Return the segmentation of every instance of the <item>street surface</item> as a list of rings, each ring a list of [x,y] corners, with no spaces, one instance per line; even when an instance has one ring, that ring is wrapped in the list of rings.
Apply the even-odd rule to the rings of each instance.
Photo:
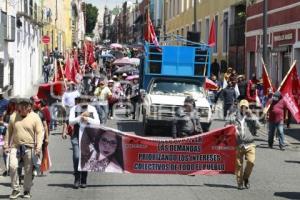
[[[286,136],[289,144],[285,152],[280,151],[276,140],[274,149],[268,149],[266,140],[265,130],[264,126],[256,139],[257,149],[255,166],[250,180],[251,184],[251,189],[240,191],[236,189],[235,175],[199,176],[167,175],[120,174],[104,174],[90,173],[88,179],[88,188],[75,190],[72,188],[74,179],[72,173],[72,153],[70,140],[62,140],[58,130],[52,132],[50,140],[50,149],[52,162],[53,164],[50,173],[43,177],[36,177],[34,180],[34,185],[31,192],[33,196],[32,199],[40,200],[83,199],[90,200],[94,199],[109,200],[160,200],[165,199],[180,200],[184,199],[193,200],[207,199],[208,200],[234,200],[249,199],[253,200],[272,199],[300,199],[300,181],[299,177],[300,171],[300,142],[292,137]],[[140,121],[109,121],[109,126],[120,129],[127,132],[135,132],[141,135],[142,125]],[[0,176],[0,199],[7,199],[11,191],[9,178]],[[222,127],[224,123],[221,121],[214,121],[212,128]]]

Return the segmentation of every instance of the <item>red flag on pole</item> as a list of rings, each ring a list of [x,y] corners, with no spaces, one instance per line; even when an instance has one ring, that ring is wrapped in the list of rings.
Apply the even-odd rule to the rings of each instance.
[[[68,54],[67,59],[65,65],[65,78],[66,76],[67,80],[71,80],[72,79],[71,72],[71,66],[72,68],[70,58]]]
[[[213,19],[211,26],[210,32],[209,35],[208,45],[211,47],[215,46],[216,44],[216,33],[215,20]]]
[[[153,44],[157,47],[159,47],[159,43],[156,35],[154,27],[150,18],[150,16],[151,15],[147,14],[147,20],[144,36],[145,41],[149,42],[149,43]]]
[[[296,66],[296,62],[294,62],[288,73],[282,83],[280,89],[280,91],[285,102],[289,110],[297,122],[298,123],[300,123],[300,94],[299,87],[300,89],[299,79]]]
[[[268,95],[269,93],[270,88],[274,93],[275,90],[272,84],[267,71],[266,68],[265,64],[263,64],[263,74],[262,72],[263,85],[264,95]]]
[[[49,152],[48,147],[44,147],[46,148],[43,151],[43,156],[42,161],[40,167],[40,171],[44,172],[49,171],[50,168],[52,164],[51,161]]]

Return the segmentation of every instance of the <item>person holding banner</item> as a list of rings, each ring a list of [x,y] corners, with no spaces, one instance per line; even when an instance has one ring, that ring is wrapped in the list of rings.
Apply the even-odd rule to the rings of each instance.
[[[90,102],[89,101],[88,97],[79,96],[76,100],[78,104],[71,108],[70,113],[69,120],[69,124],[74,127],[73,128],[72,134],[71,136],[71,140],[73,152],[73,164],[75,180],[74,181],[74,188],[78,190],[79,186],[86,189],[87,177],[87,172],[85,171],[78,171],[79,159],[79,141],[83,134],[83,130],[87,127],[91,125],[100,125],[100,122],[99,117],[97,111],[95,107],[88,104]]]
[[[246,189],[250,189],[250,184],[249,180],[252,170],[254,166],[255,156],[255,146],[253,134],[252,132],[260,128],[260,124],[257,117],[253,114],[249,108],[249,102],[246,100],[241,100],[237,112],[230,115],[228,119],[229,119],[226,125],[231,124],[235,125],[237,129],[238,139],[237,155],[236,166],[236,174],[238,189],[241,190],[243,189],[243,184]],[[246,165],[245,170],[243,167],[244,157],[246,161]]]
[[[197,113],[195,110],[196,104],[195,106],[195,101],[192,96],[187,96],[184,101],[184,108],[180,108],[176,111],[175,118],[175,119],[172,124],[172,135],[174,139],[178,137],[187,137],[193,135],[195,135],[203,132],[200,122],[198,115],[197,117]]]

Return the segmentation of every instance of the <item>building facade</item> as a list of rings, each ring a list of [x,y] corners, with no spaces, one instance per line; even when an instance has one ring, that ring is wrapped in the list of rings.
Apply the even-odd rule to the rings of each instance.
[[[300,62],[300,15],[299,17],[300,4],[299,0],[288,0],[284,1],[272,0],[268,0],[268,60],[269,66],[267,66],[268,71],[274,85],[278,86],[288,71],[290,66],[294,60],[297,60],[298,71],[300,69],[299,60]],[[246,57],[248,74],[253,73],[257,73],[260,77],[262,73],[262,62],[261,62],[263,42],[263,23],[262,25],[263,17],[263,1],[255,1],[257,2],[247,7],[246,44]]]
[[[245,54],[244,56],[245,48],[245,35],[244,35],[246,15],[246,1],[238,0],[228,0],[224,1],[214,0],[196,0],[196,9],[194,7],[194,0],[166,0],[164,7],[164,25],[162,26],[167,34],[181,35],[182,37],[187,38],[187,32],[196,30],[200,35],[200,41],[207,43],[208,41],[211,24],[214,18],[216,28],[216,45],[213,51],[213,59],[217,59],[225,69],[228,66],[235,68],[240,74],[245,73]],[[196,10],[196,24],[195,26],[194,11]]]
[[[4,40],[0,39],[0,63],[1,61],[0,70],[0,88],[5,91],[8,96],[19,96],[32,95],[33,91],[33,86],[37,84],[41,78],[42,70],[42,53],[40,44],[41,40],[42,14],[42,5],[40,0],[33,0],[29,1],[25,0],[21,0],[17,1],[2,1],[1,10],[1,35]]]

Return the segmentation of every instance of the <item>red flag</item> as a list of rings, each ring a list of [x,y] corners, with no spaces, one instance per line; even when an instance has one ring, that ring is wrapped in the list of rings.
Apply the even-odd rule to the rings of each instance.
[[[213,19],[211,26],[210,32],[209,35],[208,45],[211,47],[215,46],[216,44],[216,33],[215,20]]]
[[[300,123],[300,94],[299,87],[300,89],[299,79],[296,66],[296,62],[295,61],[290,70],[283,81],[281,86],[280,91],[285,102],[289,110],[297,122],[298,123]]]
[[[205,89],[208,90],[218,90],[219,88],[219,87],[216,83],[211,80],[207,78],[206,77],[205,84]]]
[[[264,95],[268,95],[269,94],[269,90],[272,89],[273,93],[275,90],[272,84],[267,71],[266,68],[265,64],[263,64],[263,74],[262,72],[263,85]]]
[[[72,79],[71,72],[71,66],[72,68],[70,58],[68,55],[65,65],[65,78],[66,76],[67,80],[71,80]]]
[[[49,171],[50,168],[52,164],[51,161],[48,149],[48,147],[45,147],[43,151],[43,156],[40,167],[40,171],[42,172]]]
[[[147,21],[145,30],[144,39],[148,42],[155,45],[157,47],[159,47],[159,43],[156,35],[154,27],[150,18],[150,16],[151,15],[147,14]]]

